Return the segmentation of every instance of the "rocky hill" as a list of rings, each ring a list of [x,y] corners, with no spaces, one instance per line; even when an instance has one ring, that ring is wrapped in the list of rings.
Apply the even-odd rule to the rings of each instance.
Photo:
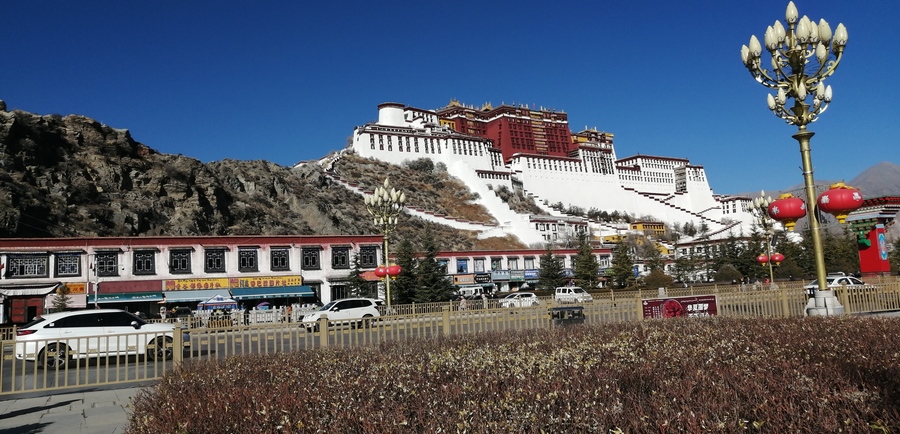
[[[849,185],[859,188],[865,198],[871,198],[887,196],[900,196],[900,166],[889,162],[881,162],[867,169],[849,181]]]
[[[186,156],[161,153],[133,139],[127,130],[113,129],[85,116],[38,115],[17,110],[9,112],[0,100],[0,237],[61,237],[88,236],[307,234],[377,234],[360,195],[338,184],[315,163],[294,169],[268,162],[224,160],[206,164]],[[410,204],[475,221],[490,221],[488,212],[471,203],[471,194],[462,184],[437,168],[403,168],[367,160],[342,159],[335,169],[376,185],[384,179],[375,173],[403,180]],[[397,233],[418,239],[429,225],[442,249],[480,249],[524,247],[514,239],[477,240],[474,232],[462,231],[412,218],[402,218]]]

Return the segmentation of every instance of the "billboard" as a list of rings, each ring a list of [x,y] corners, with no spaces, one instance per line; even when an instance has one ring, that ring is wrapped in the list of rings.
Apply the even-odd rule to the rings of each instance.
[[[715,295],[700,295],[698,296],[692,296],[646,299],[642,299],[643,318],[695,317],[703,317],[712,316],[717,314],[717,299]]]

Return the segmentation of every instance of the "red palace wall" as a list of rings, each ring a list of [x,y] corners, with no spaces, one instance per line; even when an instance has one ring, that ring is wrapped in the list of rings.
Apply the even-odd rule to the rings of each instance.
[[[884,228],[884,224],[878,224],[875,228],[868,232],[867,237],[870,245],[859,244],[860,271],[863,276],[870,275],[890,274],[890,265]]]

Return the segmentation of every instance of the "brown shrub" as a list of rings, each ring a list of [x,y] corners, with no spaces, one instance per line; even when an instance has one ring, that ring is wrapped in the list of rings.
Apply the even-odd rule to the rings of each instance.
[[[370,348],[316,350],[287,354],[234,357],[221,362],[191,363],[167,374],[156,386],[137,395],[127,433],[273,433],[278,432],[379,433],[466,432],[470,433],[749,432],[870,432],[875,429],[896,430],[900,425],[900,319],[822,317],[789,319],[673,319],[500,333],[488,333],[386,343]]]

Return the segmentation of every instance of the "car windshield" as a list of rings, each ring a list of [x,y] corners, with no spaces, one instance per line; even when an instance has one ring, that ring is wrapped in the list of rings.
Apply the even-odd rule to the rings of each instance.
[[[517,298],[518,296],[518,294],[510,294],[504,297],[504,298],[508,299]]]
[[[327,311],[331,309],[332,307],[336,305],[336,302],[334,301],[328,303],[319,309],[319,311]]]
[[[577,287],[573,287],[572,289],[574,293],[584,293],[586,292],[582,289],[584,288]]]

